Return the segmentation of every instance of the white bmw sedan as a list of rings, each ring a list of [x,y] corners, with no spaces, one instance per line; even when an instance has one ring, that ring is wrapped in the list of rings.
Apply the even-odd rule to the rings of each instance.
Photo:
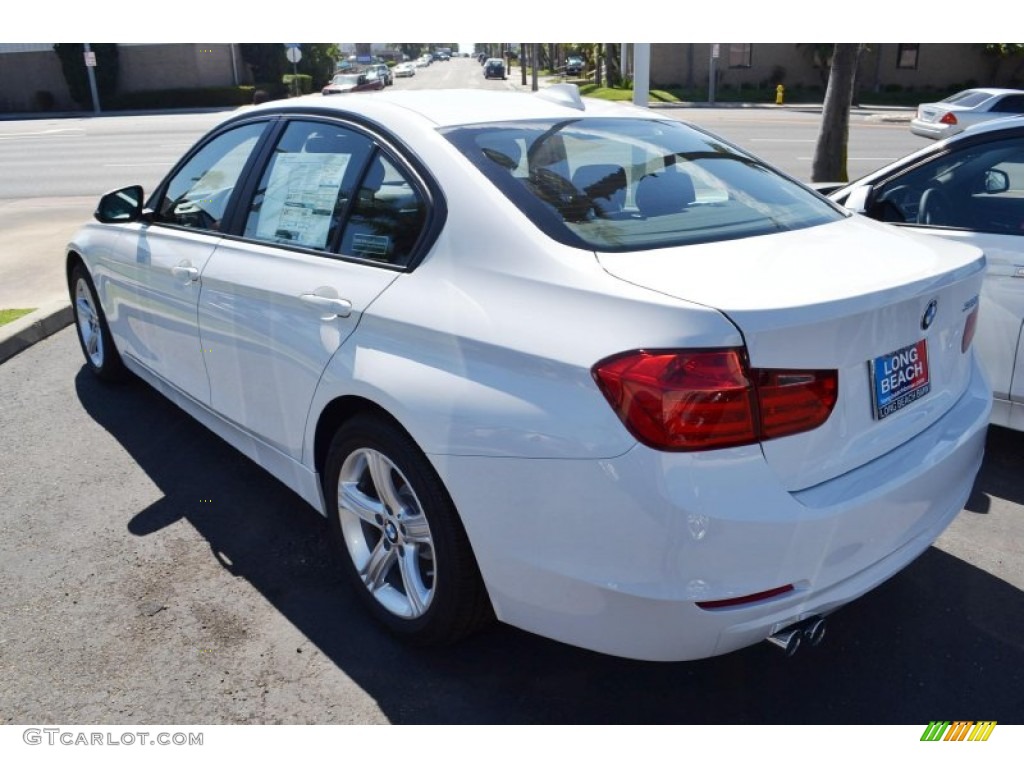
[[[134,373],[284,482],[330,521],[344,570],[369,611],[392,631],[417,643],[452,642],[495,618],[526,630],[605,653],[650,660],[687,660],[722,654],[768,639],[789,651],[822,638],[825,616],[891,577],[927,549],[963,507],[980,465],[992,396],[971,349],[985,258],[976,248],[902,232],[849,213],[714,135],[641,109],[581,99],[572,85],[535,94],[475,91],[408,91],[272,102],[234,114],[189,151],[147,199],[138,186],[109,193],[67,249],[67,274],[86,365],[105,381]]]

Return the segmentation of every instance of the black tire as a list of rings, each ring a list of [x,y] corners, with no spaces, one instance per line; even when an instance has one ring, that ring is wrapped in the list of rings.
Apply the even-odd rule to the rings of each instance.
[[[491,608],[469,542],[457,512],[438,474],[411,438],[391,420],[371,414],[360,414],[347,421],[336,433],[329,448],[324,475],[324,488],[328,514],[345,573],[368,611],[391,632],[416,645],[447,645],[475,631],[492,617]]]
[[[88,367],[99,379],[109,382],[121,382],[128,378],[129,374],[113,342],[106,318],[98,299],[98,295],[91,277],[83,264],[79,262],[72,268],[69,278],[69,290],[77,336]]]

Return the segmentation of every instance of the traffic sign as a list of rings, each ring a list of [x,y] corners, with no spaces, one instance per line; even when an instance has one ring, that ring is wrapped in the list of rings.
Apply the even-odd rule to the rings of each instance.
[[[302,53],[299,47],[289,47],[286,51],[286,57],[288,61],[294,64],[299,62],[302,57]]]

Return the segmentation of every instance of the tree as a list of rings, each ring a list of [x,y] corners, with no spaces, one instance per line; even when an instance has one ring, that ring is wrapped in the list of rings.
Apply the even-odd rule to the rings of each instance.
[[[1014,85],[1024,60],[1024,44],[1016,43],[1006,44],[989,43],[980,45],[982,52],[991,62],[989,81],[994,85],[1004,80],[1007,84]],[[1000,71],[1005,63],[1014,67],[1005,79],[1000,78]]]
[[[847,150],[849,130],[849,117],[857,68],[862,44],[834,44],[830,73],[823,106],[822,122],[812,165],[811,180],[817,182],[831,181],[848,182],[847,161]]]
[[[286,59],[285,50],[282,43],[244,43],[239,45],[239,49],[244,62],[251,68],[254,82],[259,85],[270,86],[274,96],[284,95],[284,87],[281,79],[291,66]]]
[[[307,44],[301,44],[302,57],[297,66],[299,73],[310,75],[315,87],[330,80],[334,74],[337,63],[341,55],[337,44]]]
[[[63,73],[71,98],[82,108],[93,106],[87,71],[84,60],[84,43],[54,44],[53,49],[60,60]],[[98,94],[101,105],[116,93],[119,70],[119,53],[117,44],[107,43],[95,43],[90,46],[91,50],[96,56],[96,65],[94,72]]]

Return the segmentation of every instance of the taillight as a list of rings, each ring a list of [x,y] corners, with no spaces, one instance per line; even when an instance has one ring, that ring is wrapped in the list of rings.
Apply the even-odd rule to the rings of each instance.
[[[968,315],[965,321],[965,325],[963,334],[961,347],[962,353],[966,353],[972,343],[976,330],[979,307],[975,306],[973,310]]]
[[[943,115],[939,122],[946,125],[957,125],[958,121],[954,113],[952,112],[948,112]]]
[[[706,350],[638,351],[614,356],[598,363],[592,370],[596,383],[628,430],[642,443],[659,450],[688,451],[738,446],[810,430],[827,421],[837,398],[838,376],[836,370],[810,371],[748,368],[742,348]]]

